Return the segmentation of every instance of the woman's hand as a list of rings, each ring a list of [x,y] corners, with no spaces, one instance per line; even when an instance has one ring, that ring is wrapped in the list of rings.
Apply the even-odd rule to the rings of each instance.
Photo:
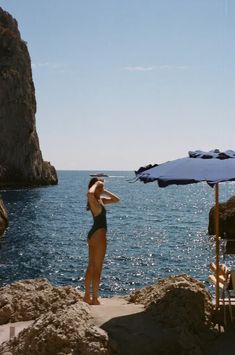
[[[100,186],[104,187],[104,182],[99,180],[99,182],[98,180],[95,184],[96,186]]]
[[[102,181],[98,181],[94,184],[95,186],[95,194],[98,194],[99,195],[103,193],[104,189],[104,183]]]

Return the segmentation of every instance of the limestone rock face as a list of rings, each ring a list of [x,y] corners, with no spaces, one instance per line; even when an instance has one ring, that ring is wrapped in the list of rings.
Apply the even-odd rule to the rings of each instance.
[[[36,106],[35,91],[32,77],[31,62],[26,43],[21,38],[17,23],[10,14],[6,12],[0,6],[0,187],[21,186],[29,186],[55,184],[58,182],[55,168],[48,162],[43,161],[42,154],[40,149],[35,120]]]
[[[204,354],[208,345],[213,341],[215,334],[211,320],[212,312],[212,306],[209,294],[202,283],[186,275],[179,275],[162,280],[158,283],[152,286],[141,289],[133,293],[130,297],[130,301],[132,302],[145,304],[147,312],[151,314],[156,324],[160,325],[167,332],[166,343],[161,345],[161,350],[159,349],[159,354],[164,354],[169,344],[174,344],[175,349],[177,349],[176,353],[188,355]]]
[[[96,355],[108,355],[108,337],[106,332],[94,325],[91,317],[89,313],[89,307],[83,302],[78,302],[63,309],[59,309],[55,312],[50,311],[47,313],[41,316],[28,328],[20,332],[19,336],[0,347],[0,353],[8,352],[15,355],[63,355],[67,354]]]
[[[0,317],[1,323],[12,322],[20,320],[35,320],[32,325],[20,332],[18,336],[4,343],[0,347],[0,354],[7,353],[17,355],[63,355],[67,354],[80,355],[109,355],[108,336],[106,332],[95,325],[88,305],[82,301],[80,293],[75,289],[69,286],[63,287],[54,287],[45,279],[35,279],[16,282],[0,289]]]
[[[50,311],[55,312],[56,310],[82,300],[80,293],[70,286],[58,287],[53,286],[45,279],[36,279],[30,280],[19,281],[1,288],[0,289],[0,324],[4,324],[10,322],[33,320],[35,319],[44,313]]]
[[[136,291],[124,300],[141,304],[141,311],[128,313],[122,308],[119,314],[107,319],[104,323],[97,323],[97,312],[95,320],[94,307],[103,307],[97,309],[99,319],[101,312],[110,312],[110,302],[105,306],[89,306],[81,300],[81,294],[71,287],[54,287],[45,279],[26,280],[13,283],[0,289],[0,319],[6,322],[12,321],[35,320],[30,326],[22,331],[14,338],[0,345],[0,354],[17,355],[103,355],[113,354],[126,355],[144,355],[148,354],[167,355],[205,355],[212,344],[217,334],[211,321],[212,307],[210,295],[202,283],[186,275],[179,275],[170,277],[148,287]]]
[[[226,237],[231,239],[235,239],[235,196],[233,196],[225,202],[219,204],[219,219],[220,235],[222,238],[225,233]],[[212,207],[209,213],[209,218],[208,233],[213,235],[214,233],[215,235],[215,219],[214,215],[215,207]]]
[[[2,198],[1,200],[1,195],[0,197],[0,237],[3,234],[8,225],[8,216],[7,211],[4,204]]]

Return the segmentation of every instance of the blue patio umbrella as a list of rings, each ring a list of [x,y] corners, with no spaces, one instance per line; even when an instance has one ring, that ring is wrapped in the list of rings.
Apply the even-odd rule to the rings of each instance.
[[[180,185],[184,185],[206,181],[210,186],[215,188],[215,215],[216,237],[215,239],[216,249],[216,309],[219,305],[219,183],[227,181],[235,181],[235,151],[229,150],[221,153],[218,149],[207,152],[198,150],[196,151],[190,151],[188,157],[178,159],[166,162],[150,168],[140,168],[136,173],[136,179],[146,183],[157,181],[160,187],[165,187],[173,184]]]

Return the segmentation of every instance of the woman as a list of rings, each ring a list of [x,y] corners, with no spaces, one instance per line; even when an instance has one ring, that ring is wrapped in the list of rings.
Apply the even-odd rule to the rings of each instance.
[[[90,180],[88,187],[87,199],[87,209],[90,210],[93,216],[94,222],[92,227],[88,234],[88,241],[89,261],[86,273],[85,280],[85,290],[84,301],[89,304],[96,305],[100,304],[98,297],[100,278],[106,251],[106,234],[107,230],[106,213],[104,206],[106,204],[119,202],[119,198],[112,193],[104,189],[104,181],[95,177]],[[92,296],[91,298],[90,289],[91,285],[93,290]]]

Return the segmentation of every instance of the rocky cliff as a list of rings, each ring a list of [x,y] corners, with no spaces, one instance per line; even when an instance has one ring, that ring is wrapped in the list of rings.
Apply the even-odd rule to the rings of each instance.
[[[235,239],[235,196],[230,197],[227,201],[220,203],[219,204],[219,226],[220,232],[219,230],[220,235],[222,238],[225,236],[230,239]],[[209,214],[209,218],[208,233],[212,235],[216,233],[215,230],[215,206],[213,206],[210,210]]]
[[[1,197],[1,194],[0,197],[0,237],[3,234],[8,225],[8,214],[5,206],[3,201]]]
[[[31,62],[26,43],[22,40],[18,28],[17,21],[0,7],[0,187],[21,186],[28,186],[58,184],[57,176],[55,168],[48,162],[43,161],[42,154],[40,149],[35,120],[36,107],[35,90],[32,78]]]

